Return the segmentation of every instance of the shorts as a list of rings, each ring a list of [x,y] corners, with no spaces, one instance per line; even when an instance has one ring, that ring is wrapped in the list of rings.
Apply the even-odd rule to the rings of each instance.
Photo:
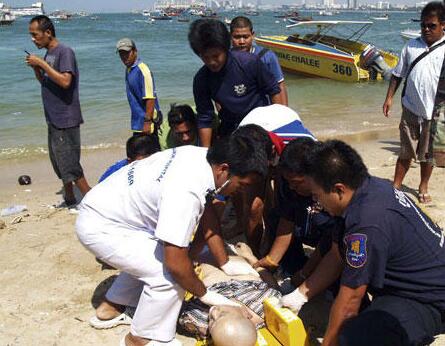
[[[430,139],[431,133],[431,120],[422,119],[419,123],[419,117],[403,106],[401,121],[399,126],[400,132],[400,150],[399,157],[400,159],[409,160],[414,159],[423,162],[433,163],[432,147]]]
[[[64,184],[75,181],[83,177],[83,170],[80,164],[80,127],[78,126],[64,129],[57,128],[50,124],[48,124],[48,142],[49,156],[54,170],[58,178],[62,180]]]

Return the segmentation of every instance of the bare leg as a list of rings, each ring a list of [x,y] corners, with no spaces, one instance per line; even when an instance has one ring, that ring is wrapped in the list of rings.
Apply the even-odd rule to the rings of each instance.
[[[419,187],[419,201],[422,203],[427,203],[431,202],[431,198],[428,193],[428,186],[429,180],[432,174],[433,169],[433,165],[429,163],[425,162],[421,162],[420,164],[421,168],[421,181]]]
[[[82,176],[82,177],[76,180],[75,183],[78,189],[79,189],[83,196],[92,188],[88,185],[88,183],[84,176]]]
[[[395,169],[395,173],[393,182],[393,186],[398,189],[400,189],[402,185],[403,180],[410,167],[411,160],[407,159],[400,159],[400,157],[397,161]]]
[[[75,204],[76,200],[74,193],[73,187],[73,183],[72,182],[68,182],[63,185],[64,189],[64,199],[67,205],[74,204]]]

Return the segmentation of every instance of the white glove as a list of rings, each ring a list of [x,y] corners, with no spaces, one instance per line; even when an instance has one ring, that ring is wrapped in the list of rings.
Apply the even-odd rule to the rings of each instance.
[[[203,303],[210,306],[221,305],[226,305],[235,306],[239,307],[241,305],[237,303],[232,301],[220,294],[215,292],[211,291],[208,290],[205,295],[199,298]]]
[[[248,274],[255,275],[256,277],[260,277],[258,273],[250,264],[243,260],[241,261],[237,261],[229,258],[228,262],[223,265],[220,267],[224,272],[225,273],[230,276],[243,275],[250,275]]]
[[[280,300],[281,305],[287,307],[296,314],[298,314],[298,313],[302,307],[308,300],[308,299],[305,295],[300,292],[298,288],[289,294],[283,296]]]

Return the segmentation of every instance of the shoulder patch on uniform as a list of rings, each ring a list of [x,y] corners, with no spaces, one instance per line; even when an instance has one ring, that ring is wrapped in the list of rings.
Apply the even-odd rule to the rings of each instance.
[[[346,247],[346,261],[351,267],[358,268],[362,267],[366,263],[367,259],[367,255],[366,246],[367,238],[366,234],[356,233],[345,235],[344,240]]]

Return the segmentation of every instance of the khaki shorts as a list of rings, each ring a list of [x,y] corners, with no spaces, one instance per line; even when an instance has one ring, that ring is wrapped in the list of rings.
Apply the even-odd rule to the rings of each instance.
[[[399,158],[409,160],[414,159],[420,162],[428,162],[433,163],[432,146],[430,140],[431,124],[431,120],[422,119],[419,123],[419,117],[404,107],[403,108],[401,120],[399,127],[400,131],[400,149]]]

